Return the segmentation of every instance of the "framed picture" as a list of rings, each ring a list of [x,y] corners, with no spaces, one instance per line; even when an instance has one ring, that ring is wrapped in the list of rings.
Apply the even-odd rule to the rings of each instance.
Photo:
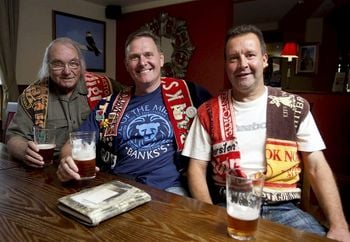
[[[82,52],[86,62],[87,70],[90,71],[105,72],[105,41],[105,22],[83,17],[56,11],[53,11],[53,38],[64,37],[68,37],[72,39],[78,43]]]
[[[302,44],[304,45],[299,45],[299,47],[296,72],[299,73],[311,73],[309,74],[317,73],[318,57],[318,44]]]
[[[282,69],[281,71],[282,63],[282,59],[284,58],[278,57],[269,57],[268,60],[268,67],[264,69],[264,81],[265,85],[270,86],[277,87],[281,87],[282,75]]]

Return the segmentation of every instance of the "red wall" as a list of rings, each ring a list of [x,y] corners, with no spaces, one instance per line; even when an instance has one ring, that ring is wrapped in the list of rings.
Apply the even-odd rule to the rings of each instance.
[[[177,19],[186,21],[191,42],[195,49],[190,60],[185,79],[193,81],[200,84],[205,87],[215,96],[224,86],[225,73],[224,70],[224,41],[227,30],[231,27],[233,20],[233,5],[231,0],[220,0],[220,3],[215,4],[210,0],[200,0],[197,1],[174,5],[131,13],[123,14],[120,20],[117,21],[116,72],[116,80],[126,84],[131,84],[132,81],[125,69],[124,62],[124,44],[128,35],[145,24],[151,22],[154,18],[158,17],[160,13],[164,12]]]
[[[311,110],[322,137],[326,145],[326,149],[324,153],[334,173],[337,174],[346,175],[350,177],[350,126],[350,111],[349,107],[350,99],[350,95],[343,93],[325,93],[293,92],[305,98],[310,104]]]

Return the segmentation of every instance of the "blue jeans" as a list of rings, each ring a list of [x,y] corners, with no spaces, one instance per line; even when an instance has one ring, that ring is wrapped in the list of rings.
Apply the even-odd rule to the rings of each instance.
[[[326,236],[326,230],[314,217],[298,208],[294,203],[290,202],[284,202],[286,203],[272,204],[262,203],[261,214],[261,218],[292,227],[301,230],[317,234],[322,236]]]
[[[326,236],[326,228],[321,225],[314,217],[298,208],[293,202],[284,202],[276,204],[268,204],[265,202],[262,203],[260,214],[261,218],[285,225],[304,231],[317,234],[321,236]],[[226,200],[225,202],[215,204],[223,207],[226,207]]]
[[[189,196],[189,194],[187,190],[183,187],[179,186],[175,187],[169,187],[164,190],[168,192],[169,192],[183,196]]]

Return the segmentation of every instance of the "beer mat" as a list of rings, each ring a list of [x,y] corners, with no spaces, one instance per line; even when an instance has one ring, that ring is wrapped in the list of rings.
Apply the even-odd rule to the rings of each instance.
[[[58,199],[58,208],[67,215],[88,226],[95,226],[103,221],[130,210],[151,200],[151,196],[143,190],[128,184],[115,180],[104,184],[90,188],[84,189],[76,193],[68,195]]]

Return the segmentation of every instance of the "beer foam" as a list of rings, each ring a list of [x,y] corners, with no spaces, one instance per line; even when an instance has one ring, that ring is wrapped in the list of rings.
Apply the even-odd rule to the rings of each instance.
[[[72,155],[73,159],[78,160],[88,160],[95,159],[96,155],[95,141],[89,144],[87,143],[83,143],[81,139],[77,139],[72,141]]]
[[[49,149],[54,148],[57,146],[54,144],[39,144],[37,145],[40,150]]]
[[[253,208],[240,205],[236,204],[227,204],[227,213],[232,217],[242,220],[249,221],[257,219],[259,216],[260,210],[258,209]]]

